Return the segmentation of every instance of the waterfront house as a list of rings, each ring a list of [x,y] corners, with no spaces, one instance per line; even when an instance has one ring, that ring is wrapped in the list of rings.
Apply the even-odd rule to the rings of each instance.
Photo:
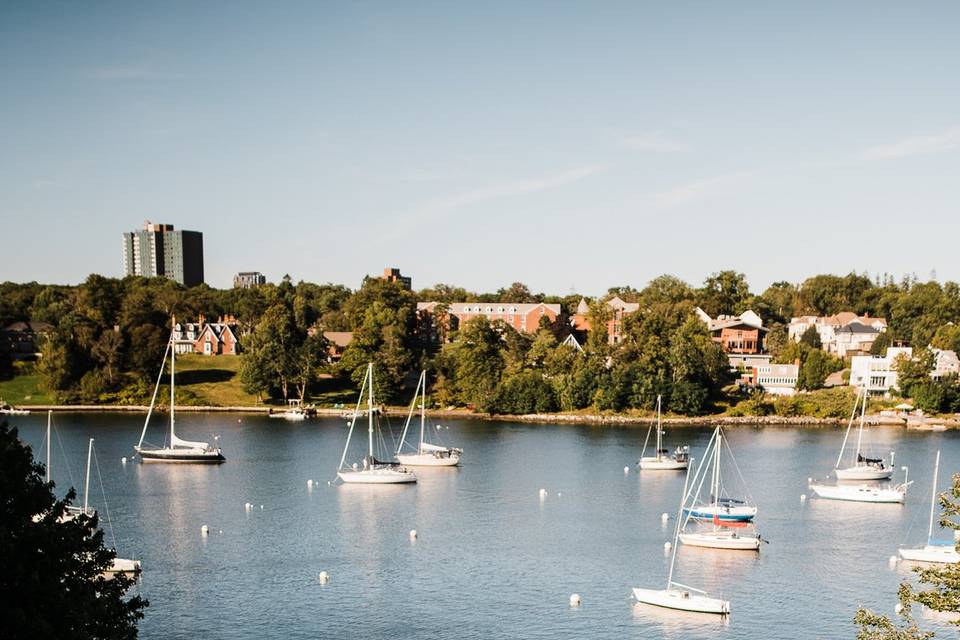
[[[960,374],[960,360],[954,350],[942,350],[931,346],[930,348],[934,355],[934,368],[930,375],[933,379],[938,380],[946,375],[953,374]]]
[[[323,337],[328,341],[328,352],[327,361],[330,363],[336,363],[341,359],[344,352],[352,341],[353,337],[353,332],[334,331],[323,331]]]
[[[214,323],[204,323],[202,328],[194,344],[194,352],[206,355],[236,355],[240,351],[238,339],[235,332],[237,320],[230,315],[221,317]]]
[[[788,325],[788,335],[790,339],[799,342],[804,333],[811,327],[815,328],[820,338],[822,350],[842,357],[868,354],[878,335],[888,329],[885,318],[871,317],[867,315],[859,316],[849,311],[843,311],[831,316],[820,317],[816,316],[806,316],[794,317]]]
[[[40,321],[18,321],[6,326],[0,333],[0,352],[9,353],[12,359],[23,360],[36,358],[40,356],[39,341],[51,331],[53,325]]]
[[[753,367],[752,383],[767,393],[775,395],[792,396],[796,393],[796,389],[799,373],[799,364],[773,364],[768,363]]]
[[[731,354],[760,354],[763,350],[763,339],[768,330],[762,326],[762,319],[751,309],[737,316],[720,315],[716,318],[711,318],[708,314],[698,307],[696,311],[697,315],[706,325],[711,334],[713,341],[721,346],[724,352]]]
[[[865,387],[868,393],[876,395],[888,395],[891,390],[898,388],[896,364],[899,358],[912,358],[913,352],[912,347],[889,347],[884,356],[859,355],[851,358],[850,386]]]

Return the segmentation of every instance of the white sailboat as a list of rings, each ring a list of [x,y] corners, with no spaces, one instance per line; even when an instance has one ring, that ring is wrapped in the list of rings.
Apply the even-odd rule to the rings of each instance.
[[[638,465],[641,470],[682,470],[687,468],[689,460],[689,446],[678,446],[673,454],[662,447],[662,438],[663,432],[661,424],[661,396],[657,395],[657,402],[656,441],[655,456],[644,456],[653,426],[649,428]]]
[[[690,477],[690,472],[688,468],[678,514],[673,543],[671,560],[666,589],[655,589],[633,588],[633,596],[638,602],[666,608],[702,613],[725,615],[730,614],[730,605],[729,601],[711,597],[703,590],[693,588],[673,581],[673,576],[676,559],[681,518],[687,499],[687,493]]]
[[[705,452],[705,460],[712,456],[716,460],[712,466],[713,474],[711,485],[711,494],[709,500],[705,502],[699,502],[699,491],[707,474],[698,474],[700,485],[689,508],[685,508],[685,515],[689,518],[700,520],[719,520],[723,522],[750,522],[756,515],[759,509],[745,498],[735,498],[728,495],[722,484],[719,460],[723,440],[721,428],[717,425]]]
[[[374,434],[374,415],[373,366],[370,362],[350,424],[347,441],[342,455],[337,474],[338,478],[345,483],[368,484],[392,484],[415,483],[417,479],[414,473],[406,469],[398,462],[383,462],[375,459],[373,442]],[[365,390],[368,390],[368,452],[362,461],[362,466],[355,463],[349,467],[344,466],[352,435],[357,419],[360,415],[360,406]]]
[[[396,454],[396,458],[404,465],[415,466],[458,466],[462,453],[462,449],[442,446],[425,442],[425,429],[426,381],[426,371],[422,371],[419,380]],[[419,440],[414,451],[407,453],[403,452],[410,423],[418,400],[420,400],[420,427]]]
[[[709,462],[701,466],[693,480],[696,489],[691,488],[691,507],[687,509],[679,534],[679,540],[686,545],[719,549],[759,551],[762,540],[750,520],[758,510],[744,501],[733,501],[741,504],[722,503],[724,491],[721,485],[720,458],[724,441],[721,428],[717,426],[703,458]],[[709,489],[710,497],[708,503],[697,506],[700,491],[706,479],[708,469],[711,476]],[[708,513],[712,514],[710,518],[712,524],[692,530],[687,529],[693,519],[701,519]],[[725,515],[727,519],[721,519],[721,514]]]
[[[219,464],[226,461],[219,447],[211,447],[207,442],[191,441],[178,438],[175,432],[175,350],[173,346],[173,332],[171,332],[151,401],[139,442],[134,448],[142,462]],[[169,425],[169,442],[163,447],[145,448],[143,445],[150,419],[154,409],[168,353],[170,357],[170,402]],[[177,326],[174,318],[172,326]]]
[[[277,419],[284,419],[290,421],[304,421],[309,416],[305,408],[301,406],[299,400],[289,400],[287,409],[283,411],[274,412],[271,410],[268,414],[268,418]]]
[[[894,468],[885,466],[883,459],[865,457],[862,452],[862,440],[865,418],[865,413],[867,402],[867,391],[865,386],[858,393],[853,410],[835,467],[834,473],[838,480],[852,480],[856,481],[889,479],[894,472]],[[841,468],[843,456],[857,410],[858,403],[860,403],[860,415],[856,447],[852,466]]]
[[[932,539],[935,508],[937,493],[937,485],[940,457],[940,451],[937,450],[931,495],[927,542],[923,547],[915,548],[902,548],[898,550],[899,557],[904,560],[922,562],[949,564],[955,564],[960,562],[960,555],[957,551],[955,541],[936,541]]]

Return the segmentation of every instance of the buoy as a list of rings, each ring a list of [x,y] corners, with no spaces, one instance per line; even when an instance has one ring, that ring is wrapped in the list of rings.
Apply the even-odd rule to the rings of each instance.
[[[207,536],[209,531],[207,525],[202,525],[201,530],[201,535],[203,536]]]
[[[409,532],[409,537],[412,541],[413,540],[417,539],[418,535],[416,529],[414,529]]]
[[[539,491],[539,497],[542,499],[546,497],[547,493],[547,491],[543,488],[542,487]]]
[[[353,463],[352,465],[352,469],[355,470],[357,470],[358,466],[357,463]]]
[[[896,564],[897,560],[897,557],[895,556],[890,556],[888,560],[888,562],[891,566]]]
[[[562,492],[558,492],[557,496],[560,497],[562,497]]]
[[[812,484],[813,479],[811,478],[813,477],[808,477],[808,484]]]
[[[262,503],[260,506],[260,510],[263,510],[264,509],[264,505]]]
[[[328,481],[328,486],[332,486],[332,481]]]
[[[121,462],[124,466],[127,462],[127,458],[126,457],[122,457],[121,460]]]
[[[903,604],[898,602],[895,606],[894,609],[895,613],[899,616],[903,609]]]
[[[665,512],[661,514],[661,521],[665,523],[666,522],[669,520],[669,514]]]
[[[623,469],[624,474],[628,474],[629,472],[629,466],[625,466]]]
[[[672,543],[669,541],[668,541],[664,543],[664,550],[666,551],[670,551],[672,547]]]
[[[321,584],[326,584],[329,580],[329,576],[327,572],[322,570],[319,574],[318,579]]]
[[[223,530],[221,528],[219,531],[218,529],[218,534],[222,535],[223,534]]]
[[[581,605],[581,599],[579,595],[575,593],[570,595],[569,602],[571,607],[576,607]]]
[[[308,489],[312,489],[313,485],[313,480],[307,480],[307,485]]]
[[[801,494],[800,498],[801,502],[805,501],[807,498],[806,494]]]

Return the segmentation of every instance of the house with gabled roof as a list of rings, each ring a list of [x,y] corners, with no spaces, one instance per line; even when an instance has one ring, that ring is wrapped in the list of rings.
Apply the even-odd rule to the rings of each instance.
[[[239,340],[235,332],[237,321],[232,315],[219,317],[217,322],[204,322],[201,315],[202,326],[194,341],[194,352],[206,355],[237,355],[240,351]]]
[[[607,335],[609,344],[617,344],[622,341],[625,317],[638,311],[640,307],[639,303],[626,302],[616,295],[605,302],[612,316],[607,323]],[[577,331],[583,332],[591,330],[591,326],[587,316],[590,310],[589,305],[582,297],[577,308],[577,312],[571,317],[571,326]]]
[[[763,322],[759,315],[751,310],[746,311],[738,316],[722,315],[712,318],[700,308],[696,307],[696,314],[706,325],[711,334],[713,341],[720,345],[724,352],[736,354],[762,354],[764,337],[768,330],[762,326]]]

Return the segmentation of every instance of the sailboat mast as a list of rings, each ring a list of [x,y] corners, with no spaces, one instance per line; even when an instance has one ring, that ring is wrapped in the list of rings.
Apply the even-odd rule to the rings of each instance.
[[[420,407],[421,410],[420,415],[420,437],[418,449],[418,453],[422,453],[423,445],[424,441],[425,419],[426,386],[425,370],[421,374],[420,385],[422,385],[422,401]]]
[[[171,360],[170,383],[170,445],[172,448],[175,436],[174,428],[175,418],[175,345],[171,344]],[[171,341],[173,343],[173,334],[176,325],[175,316],[171,316],[172,320]]]
[[[656,458],[658,462],[661,460],[662,438],[661,419],[661,397],[658,393],[657,402],[657,428],[656,451]]]
[[[678,544],[678,537],[681,525],[683,509],[687,499],[687,493],[690,476],[690,471],[694,464],[694,459],[690,458],[685,477],[685,481],[680,505],[678,511],[672,550],[671,561],[668,576],[667,588],[669,589],[673,582],[672,577],[674,570]]]
[[[861,412],[859,425],[855,461],[855,466],[859,463],[861,455],[861,449],[862,437],[865,419],[865,412],[867,401],[867,392],[866,387],[864,387],[863,394],[863,398],[861,408]]]
[[[156,401],[165,366],[167,355],[171,351],[173,340],[173,332],[171,332],[163,358],[153,394],[139,442],[135,449],[139,449],[143,444],[149,423]]]
[[[90,437],[88,448],[88,455],[87,460],[85,481],[84,490],[84,502],[83,511],[86,516],[88,509],[89,486],[91,463],[91,459],[94,439]]]
[[[722,441],[722,436],[718,426],[717,436],[714,454],[714,464],[713,475],[712,492],[714,497],[713,504],[714,502],[715,511],[719,506],[719,495],[720,473],[720,457]]]
[[[855,418],[858,405],[860,398],[860,388],[858,388],[855,402],[848,424],[835,467],[837,470],[840,467],[848,438]]]
[[[46,476],[45,480],[48,484],[51,480],[51,429],[52,411],[48,409],[48,415],[46,436],[47,440],[46,463]]]
[[[372,465],[373,455],[373,414],[374,402],[373,379],[373,366],[371,361],[368,365],[369,392],[368,399],[368,454]]]
[[[940,454],[940,450],[938,450],[936,454],[935,468],[933,476],[933,483],[931,493],[931,500],[928,530],[928,545],[932,535],[932,531],[933,525],[935,501],[939,466]]]

